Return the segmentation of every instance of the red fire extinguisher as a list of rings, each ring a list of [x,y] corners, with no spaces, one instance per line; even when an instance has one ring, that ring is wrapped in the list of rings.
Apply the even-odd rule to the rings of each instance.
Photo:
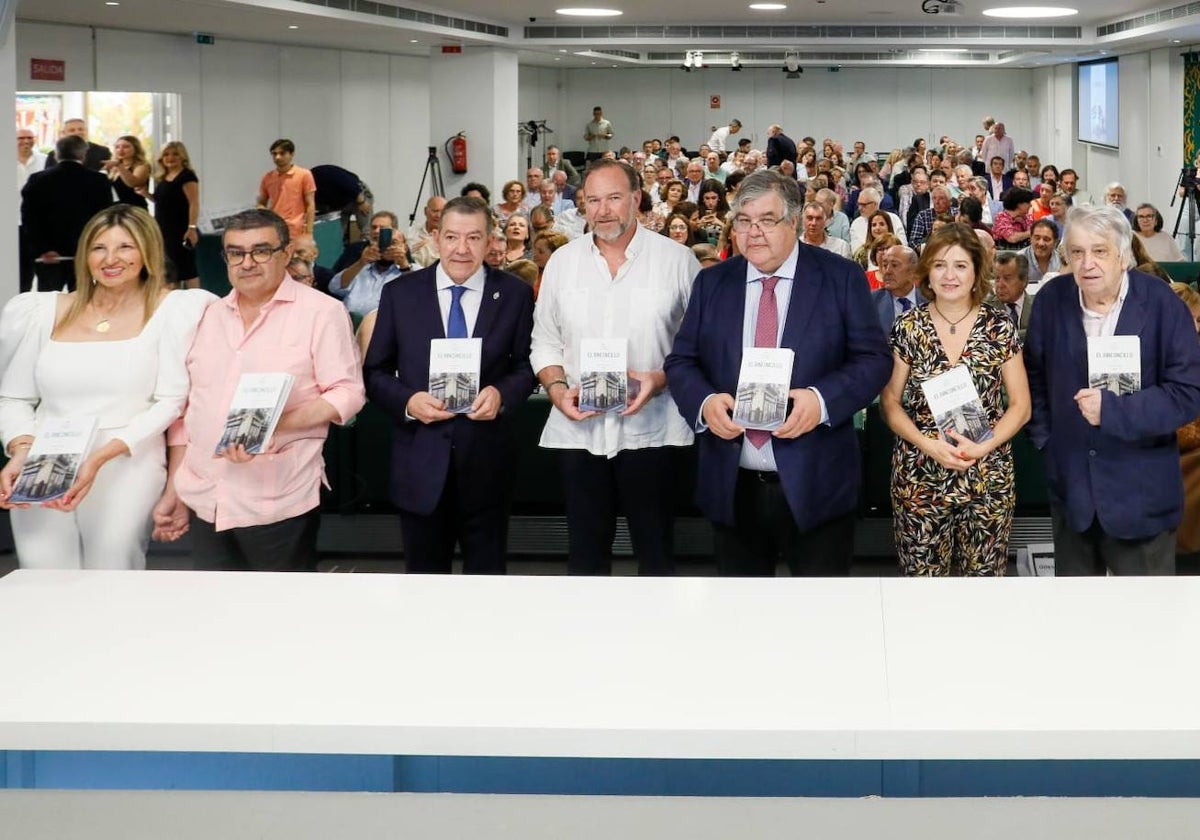
[[[452,171],[456,174],[464,174],[468,171],[467,142],[464,132],[460,132],[447,141],[445,145],[446,152],[451,164]]]

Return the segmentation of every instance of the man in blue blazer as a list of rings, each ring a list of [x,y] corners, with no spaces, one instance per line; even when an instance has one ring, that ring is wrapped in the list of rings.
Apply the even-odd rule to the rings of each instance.
[[[1065,241],[1071,272],[1044,283],[1035,297],[1025,350],[1032,400],[1032,418],[1027,428],[1032,442],[1043,452],[1051,493],[1056,571],[1057,575],[1174,574],[1175,565],[1175,530],[1181,520],[1184,501],[1175,429],[1200,415],[1200,347],[1189,311],[1161,279],[1127,269],[1131,262],[1131,228],[1118,207],[1076,207],[1068,217]],[[1089,388],[1089,339],[1134,335],[1139,338],[1140,388],[1119,394],[1102,386]]]
[[[880,274],[883,288],[872,291],[871,297],[885,335],[890,336],[894,321],[898,314],[928,303],[927,299],[916,285],[916,273],[919,258],[915,250],[904,245],[894,245],[881,255]]]
[[[892,372],[892,360],[861,269],[855,263],[797,241],[803,198],[795,181],[765,169],[743,180],[733,206],[734,230],[741,255],[701,272],[695,281],[688,308],[665,366],[670,391],[685,419],[696,425],[699,454],[696,503],[713,523],[718,572],[724,575],[773,575],[780,554],[794,575],[846,575],[852,559],[855,513],[859,499],[861,462],[852,416],[877,396]],[[744,346],[791,348],[795,352],[786,422],[769,434],[747,431],[732,419]]]
[[[400,510],[406,566],[409,572],[449,573],[456,542],[461,546],[464,573],[504,574],[508,502],[515,455],[511,425],[516,409],[532,392],[535,382],[529,360],[533,304],[532,289],[517,277],[483,266],[491,226],[487,208],[480,199],[460,197],[450,200],[443,209],[436,238],[440,259],[435,265],[385,285],[375,327],[364,365],[368,397],[395,419],[390,496]],[[468,414],[446,412],[445,402],[429,394],[430,340],[468,336],[482,339],[479,392]]]

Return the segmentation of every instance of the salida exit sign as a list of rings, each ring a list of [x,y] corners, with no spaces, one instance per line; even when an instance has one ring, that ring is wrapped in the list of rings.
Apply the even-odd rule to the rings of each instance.
[[[32,80],[65,82],[65,60],[32,58],[30,76]]]

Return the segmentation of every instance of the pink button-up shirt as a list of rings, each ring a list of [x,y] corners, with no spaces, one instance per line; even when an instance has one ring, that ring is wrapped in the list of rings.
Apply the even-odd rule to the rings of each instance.
[[[274,451],[239,465],[214,455],[240,374],[250,372],[287,372],[295,377],[285,411],[321,397],[338,411],[340,425],[349,421],[366,403],[360,363],[349,316],[339,301],[286,278],[248,330],[244,327],[235,290],[209,307],[202,318],[186,362],[191,384],[182,429],[172,429],[171,444],[187,443],[187,451],[174,480],[179,497],[200,518],[215,525],[217,530],[268,524],[303,514],[318,505],[324,465],[322,451],[328,425],[276,434]]]

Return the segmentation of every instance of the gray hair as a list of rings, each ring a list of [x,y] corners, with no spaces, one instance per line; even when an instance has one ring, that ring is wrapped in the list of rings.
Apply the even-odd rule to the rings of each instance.
[[[777,195],[783,203],[784,210],[783,217],[785,221],[795,220],[801,213],[803,205],[803,196],[795,179],[784,176],[773,170],[760,170],[749,175],[741,181],[731,206],[731,211],[734,216],[740,213],[746,204],[768,195]]]
[[[1119,250],[1125,267],[1132,265],[1132,229],[1122,210],[1112,205],[1081,205],[1072,208],[1068,213],[1063,238],[1064,243],[1069,243],[1074,230],[1079,230],[1102,237]]]
[[[930,196],[934,195],[939,192],[941,192],[945,194],[947,198],[951,198],[951,194],[949,188],[941,184],[933,186],[930,190]]]
[[[968,165],[964,164],[960,164],[954,168],[956,175],[961,173],[965,171],[966,174],[971,175],[972,173],[972,168]]]
[[[977,176],[971,179],[985,194],[989,194],[988,182],[986,178],[982,176]]]
[[[803,206],[803,210],[806,211],[810,208],[819,209],[827,221],[830,217],[830,213],[829,208],[825,204],[818,200],[816,201],[812,201],[806,202]]]
[[[919,261],[919,255],[914,249],[906,245],[901,244],[890,247],[889,251],[896,251],[902,256],[906,257],[910,266],[915,268]]]
[[[997,251],[993,263],[997,266],[1012,264],[1016,264],[1018,275],[1023,283],[1028,284],[1030,280],[1030,265],[1028,259],[1024,254],[1014,251]]]
[[[863,200],[872,201],[878,204],[881,200],[881,194],[879,190],[873,187],[868,187],[860,190],[858,197],[858,202],[862,202]]]

